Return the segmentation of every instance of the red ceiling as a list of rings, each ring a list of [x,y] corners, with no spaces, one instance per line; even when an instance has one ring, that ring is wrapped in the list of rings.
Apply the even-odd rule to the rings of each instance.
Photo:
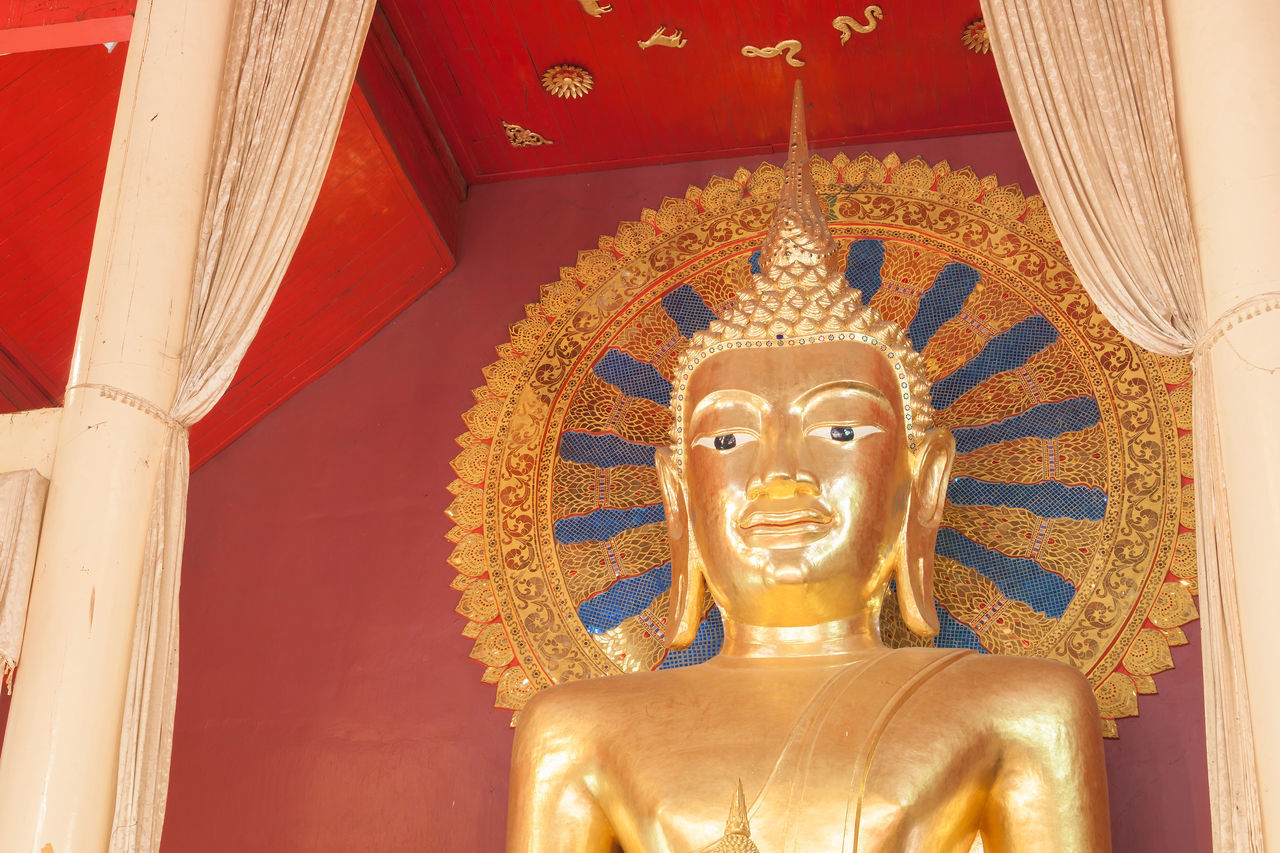
[[[1011,129],[1010,118],[991,56],[971,53],[960,42],[964,27],[980,16],[978,0],[881,0],[883,19],[870,34],[855,34],[843,47],[831,20],[841,14],[865,21],[864,2],[825,0],[730,0],[697,4],[682,0],[613,0],[612,11],[593,18],[574,0],[382,0],[383,7],[467,180],[476,181],[774,150],[781,146],[792,80],[803,79],[809,103],[809,132],[816,146]],[[595,77],[595,89],[579,100],[553,99],[539,86],[539,73],[558,62],[584,65]],[[782,59],[746,58],[742,46],[766,47],[788,38],[801,41],[804,68],[792,68]],[[500,120],[516,123],[555,141],[548,147],[512,148]],[[681,30],[687,41],[682,49],[636,46],[660,25]]]
[[[382,0],[361,62],[358,81],[317,206],[270,313],[224,400],[192,432],[193,463],[199,464],[360,344],[452,268],[459,206],[469,182],[777,150],[781,145],[791,82],[798,77],[807,85],[810,137],[820,145],[1010,129],[1009,117],[992,60],[963,49],[960,31],[979,15],[977,0],[889,0],[876,30],[841,45],[831,19],[840,14],[865,20],[865,7],[829,0],[738,0],[694,5],[686,0],[613,0],[611,11],[592,18],[582,8],[593,0]],[[58,404],[67,375],[127,46],[110,53],[94,41],[128,26],[136,0],[0,0],[0,50],[19,51],[0,58],[0,290],[0,412]],[[581,100],[558,100],[543,92],[537,76],[555,63],[581,63],[595,75],[595,88]],[[804,68],[741,56],[742,45],[768,46],[785,39],[801,40]],[[513,148],[502,129],[503,118],[554,139],[551,147]],[[686,47],[640,50],[636,43],[662,26],[683,31]]]

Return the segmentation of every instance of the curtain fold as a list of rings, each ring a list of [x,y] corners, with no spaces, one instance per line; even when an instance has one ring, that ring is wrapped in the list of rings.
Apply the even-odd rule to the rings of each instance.
[[[1201,271],[1176,130],[1174,92],[1162,0],[980,0],[999,74],[1023,148],[1063,245],[1087,292],[1118,331],[1153,352],[1193,357],[1197,540],[1211,805],[1216,851],[1262,850],[1261,814],[1237,598],[1208,345],[1213,343],[1201,289]]]
[[[314,206],[335,143],[374,6],[373,0],[238,0],[227,60],[177,390],[151,512],[121,742],[116,803],[110,850],[114,853],[154,853],[159,849],[166,800],[177,689],[178,649],[178,597],[189,475],[187,428],[208,413],[230,384],[273,299]]]
[[[35,569],[36,552],[44,506],[49,484],[47,479],[34,470],[0,473],[0,676],[7,689],[11,689],[13,673],[20,656],[28,602]]]

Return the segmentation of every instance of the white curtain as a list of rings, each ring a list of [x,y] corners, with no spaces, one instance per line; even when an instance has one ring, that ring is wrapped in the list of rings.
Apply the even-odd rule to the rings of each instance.
[[[30,590],[34,574],[36,549],[49,481],[33,469],[0,474],[0,674],[7,688],[11,688],[13,672],[19,660]]]
[[[178,670],[178,597],[189,472],[187,428],[205,416],[227,389],[274,296],[312,211],[332,152],[374,5],[373,0],[239,0],[229,49],[177,392],[151,514],[121,743],[111,853],[153,853],[159,848],[167,793]]]
[[[1152,352],[1193,357],[1197,540],[1211,803],[1216,851],[1262,850],[1261,813],[1232,554],[1223,484],[1209,348],[1221,324],[1208,322],[1202,296],[1200,267],[1177,138],[1173,87],[1162,0],[981,0],[998,70],[1022,145],[1062,242],[1086,290],[1117,329]]]

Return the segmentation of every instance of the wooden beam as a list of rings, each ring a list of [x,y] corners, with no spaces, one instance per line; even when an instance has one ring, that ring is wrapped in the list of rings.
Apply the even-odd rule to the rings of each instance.
[[[56,49],[101,44],[113,44],[130,40],[136,0],[0,0],[0,55],[5,54]]]
[[[98,19],[133,15],[138,0],[0,0],[0,29],[54,25]]]

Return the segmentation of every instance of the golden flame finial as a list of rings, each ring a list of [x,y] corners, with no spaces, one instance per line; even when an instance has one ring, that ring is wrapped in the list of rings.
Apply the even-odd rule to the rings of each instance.
[[[775,219],[762,244],[761,269],[766,280],[777,285],[788,286],[825,283],[839,267],[838,246],[827,225],[825,207],[813,188],[805,124],[803,88],[798,80],[794,86],[788,155]]]
[[[692,373],[702,361],[720,352],[745,347],[790,347],[812,343],[848,340],[877,347],[885,355],[899,378],[908,447],[913,453],[925,432],[932,428],[934,420],[925,360],[911,345],[903,328],[862,303],[861,293],[845,279],[840,248],[827,224],[825,205],[813,189],[804,124],[803,91],[798,81],[794,89],[789,152],[775,217],[761,247],[760,270],[705,329],[694,334],[680,356],[673,384],[671,446],[677,470],[683,472],[685,416],[684,401]]]
[[[759,853],[758,848],[750,838],[750,830],[744,793],[741,780],[739,779],[727,822],[724,835],[713,845],[709,848],[709,853]]]

